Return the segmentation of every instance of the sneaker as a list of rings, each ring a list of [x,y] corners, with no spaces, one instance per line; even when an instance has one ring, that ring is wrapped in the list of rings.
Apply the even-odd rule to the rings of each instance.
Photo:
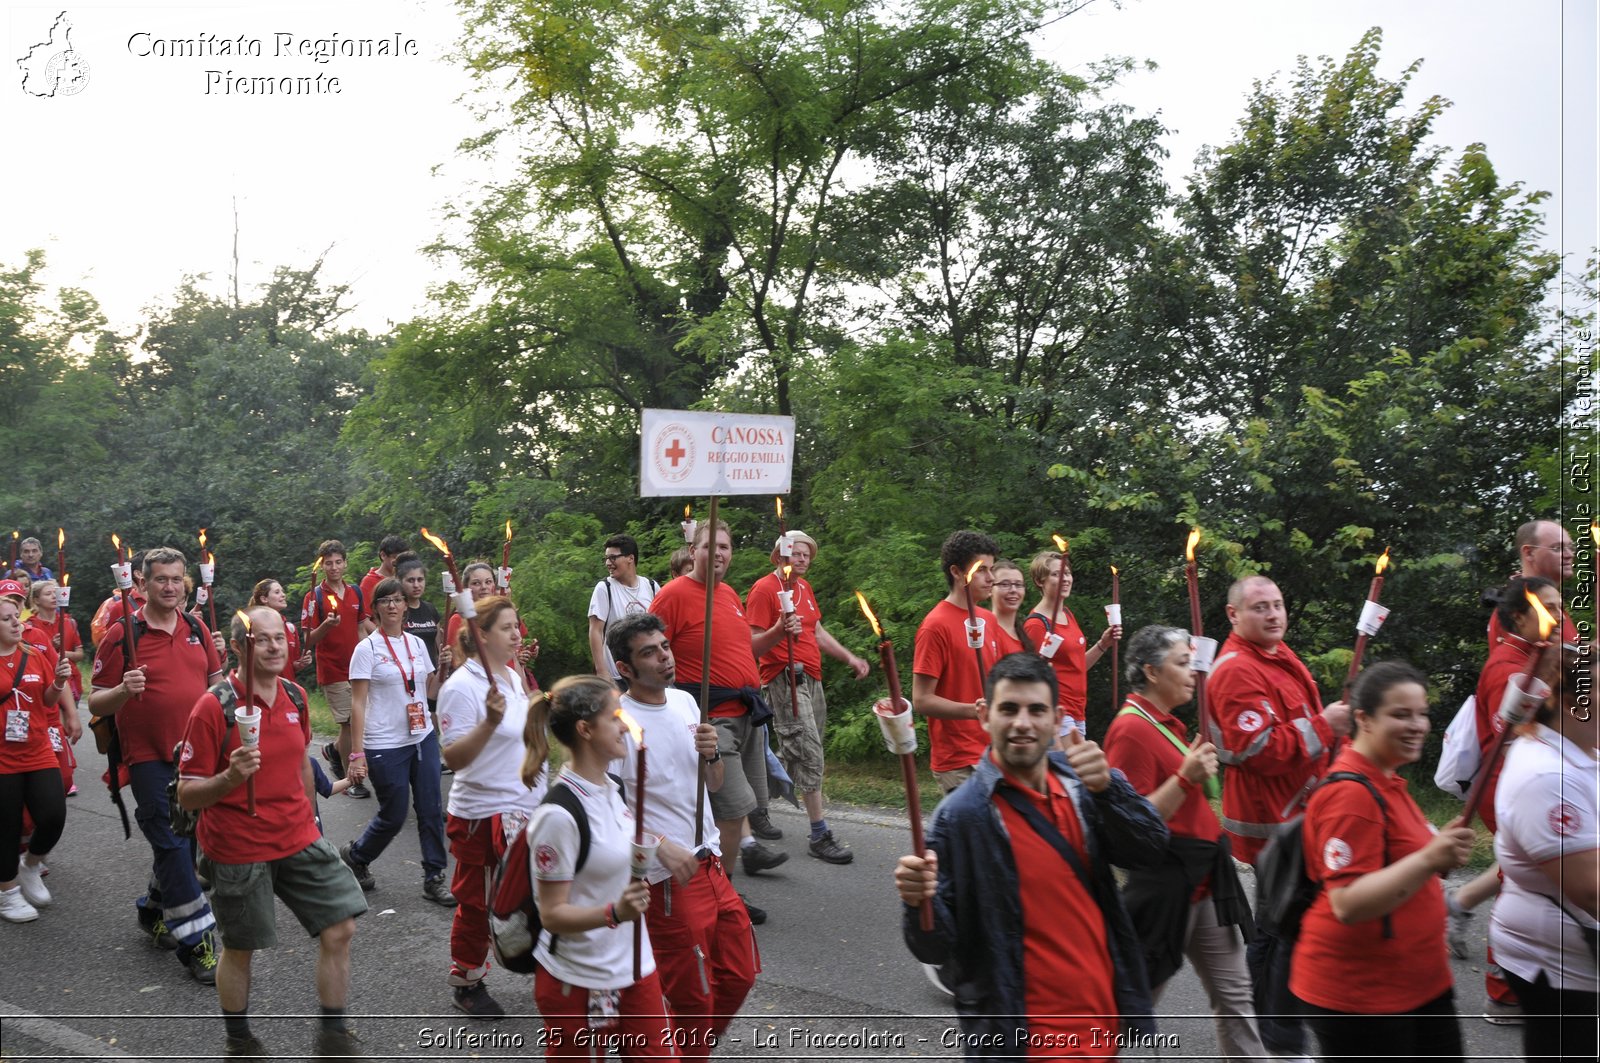
[[[23,861],[19,866],[17,877],[19,886],[25,899],[36,908],[43,908],[52,904],[52,895],[43,882],[42,868],[38,866],[30,867]]]
[[[194,979],[202,985],[215,985],[216,979],[217,956],[214,930],[207,929],[196,944],[186,949],[180,949],[177,955]]]
[[[504,1008],[490,996],[482,980],[467,986],[458,986],[453,988],[453,1002],[455,1007],[473,1018],[486,1019],[495,1019],[505,1016]]]
[[[339,850],[340,857],[353,874],[358,884],[364,892],[374,891],[376,885],[374,877],[370,873],[367,864],[355,860],[352,855],[353,842],[344,844]]]
[[[1465,960],[1470,958],[1470,934],[1474,912],[1460,907],[1457,902],[1457,889],[1453,888],[1444,892],[1447,908],[1447,940],[1450,952],[1456,959]]]
[[[258,1038],[252,1034],[241,1037],[227,1035],[225,1043],[225,1055],[229,1057],[272,1058],[269,1050]]]
[[[738,894],[740,900],[746,909],[748,917],[752,925],[764,925],[767,921],[767,911],[754,905],[742,894]]]
[[[852,863],[853,853],[848,847],[838,844],[829,830],[820,836],[809,841],[808,848],[810,855],[832,864],[842,865]]]
[[[7,890],[0,890],[0,919],[14,923],[28,922],[37,919],[39,914],[37,910],[24,896],[20,885]]]
[[[789,859],[789,853],[777,851],[758,842],[751,845],[741,847],[740,857],[745,873],[751,875],[780,866]]]
[[[346,772],[344,763],[336,748],[336,744],[331,741],[323,745],[321,752],[324,759],[328,764],[334,781],[344,780]]]
[[[439,874],[425,879],[422,891],[424,897],[442,906],[451,907],[457,906],[458,902],[455,896],[451,893],[443,875]]]
[[[157,947],[169,951],[177,950],[181,942],[169,931],[160,913],[147,907],[137,907],[140,926],[150,936]]]
[[[783,832],[771,823],[768,810],[764,808],[758,808],[749,814],[748,819],[752,834],[757,838],[764,840],[780,840],[783,836]]]
[[[371,792],[361,783],[354,783],[344,792],[347,797],[359,799],[371,798]]]
[[[338,1030],[318,1029],[314,1043],[313,1055],[320,1057],[340,1057],[354,1061],[361,1061],[365,1058],[360,1054],[363,1043],[350,1029]]]
[[[1486,996],[1483,1017],[1486,1022],[1499,1026],[1519,1026],[1524,1024],[1525,1020],[1522,1006],[1518,1004],[1504,1004]]]

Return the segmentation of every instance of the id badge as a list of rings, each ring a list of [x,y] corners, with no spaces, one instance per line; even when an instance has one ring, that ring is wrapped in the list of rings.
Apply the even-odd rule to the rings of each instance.
[[[48,736],[52,750],[57,753],[62,752],[63,748],[61,733],[58,727],[49,727],[47,730]]]
[[[410,735],[420,735],[428,733],[431,727],[426,705],[419,702],[411,702],[407,707]]]
[[[606,1028],[613,1025],[618,1021],[620,1013],[620,990],[590,990],[588,1002],[588,1026],[592,1029]]]
[[[29,735],[29,710],[14,708],[6,712],[5,737],[6,742],[27,742]]]

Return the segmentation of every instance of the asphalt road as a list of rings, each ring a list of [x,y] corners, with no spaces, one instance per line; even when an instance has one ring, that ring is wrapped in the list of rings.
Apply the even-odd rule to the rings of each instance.
[[[910,840],[903,818],[866,809],[834,809],[829,822],[857,856],[850,866],[829,866],[805,854],[805,819],[797,812],[775,808],[773,819],[787,835],[775,845],[793,854],[787,865],[752,878],[736,873],[736,886],[772,916],[757,934],[764,970],[716,1058],[733,1060],[892,1059],[959,1056],[949,1041],[956,1024],[947,997],[930,986],[902,943],[890,869]],[[0,1057],[9,1059],[212,1059],[223,1037],[214,990],[194,983],[170,953],[157,950],[137,928],[133,904],[146,878],[150,854],[136,828],[128,842],[98,776],[104,766],[87,738],[80,746],[79,796],[69,799],[67,834],[48,862],[55,903],[31,924],[0,924]],[[351,1013],[373,1059],[542,1058],[530,979],[495,970],[488,984],[510,1014],[496,1023],[472,1022],[453,1010],[447,984],[449,911],[423,899],[416,833],[408,828],[372,868],[378,884],[354,941]],[[279,905],[280,946],[255,956],[251,1025],[272,1050],[289,1059],[307,1055],[315,1030],[314,944]],[[1170,1047],[1123,1053],[1123,1058],[1216,1059],[1208,1008],[1199,982],[1185,968],[1166,993],[1160,1027]],[[1490,1026],[1478,1017],[1482,998],[1481,963],[1456,963],[1458,1001],[1470,1059],[1517,1059],[1519,1040],[1516,1029]],[[328,836],[338,844],[355,836],[376,808],[373,801],[338,797],[321,803]],[[1481,941],[1488,917],[1481,915],[1474,929]]]

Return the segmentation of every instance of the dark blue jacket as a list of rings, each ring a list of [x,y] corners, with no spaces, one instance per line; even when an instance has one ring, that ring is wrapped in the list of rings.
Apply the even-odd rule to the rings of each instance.
[[[1015,860],[1006,828],[993,798],[997,785],[1008,785],[987,753],[977,764],[975,775],[940,803],[926,840],[939,859],[934,931],[921,933],[917,908],[906,906],[903,925],[906,942],[918,960],[940,966],[943,982],[953,990],[968,1058],[1027,1055],[1022,910]],[[1128,868],[1151,866],[1162,860],[1170,837],[1165,823],[1149,802],[1135,791],[1119,771],[1113,771],[1110,785],[1098,795],[1084,791],[1062,753],[1051,751],[1050,765],[1074,800],[1089,858],[1087,863],[1106,924],[1115,995],[1124,1033],[1153,1034],[1155,1026],[1140,944],[1123,907],[1111,873],[1111,863]],[[1061,873],[1074,874],[1063,859]]]

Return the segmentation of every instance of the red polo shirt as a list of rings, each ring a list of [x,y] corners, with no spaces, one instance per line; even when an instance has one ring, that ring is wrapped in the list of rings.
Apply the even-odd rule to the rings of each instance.
[[[338,611],[343,619],[330,629],[314,648],[317,683],[323,685],[348,681],[350,659],[360,638],[360,622],[365,612],[362,598],[355,587],[344,583],[341,594],[335,595],[325,581],[314,586],[303,600],[301,624],[308,632],[319,626],[332,609],[327,599],[331,596],[339,600]]]
[[[794,657],[812,678],[820,681],[822,664],[820,648],[816,638],[816,628],[821,618],[820,607],[813,590],[806,580],[797,577],[791,580],[794,587],[794,608],[802,623],[802,632],[794,639]],[[766,575],[752,586],[746,598],[745,606],[749,627],[758,632],[768,630],[777,622],[781,612],[778,594],[784,584],[775,571]],[[790,662],[788,638],[781,638],[759,661],[761,682],[768,685]]]
[[[1108,728],[1104,742],[1104,751],[1111,765],[1121,770],[1135,790],[1146,797],[1176,774],[1186,754],[1142,716],[1119,713]],[[1222,826],[1200,786],[1186,791],[1183,803],[1167,822],[1171,835],[1215,842],[1222,835]],[[1130,694],[1125,701],[1147,713],[1187,747],[1190,740],[1185,723],[1136,694]]]
[[[149,761],[169,762],[175,745],[182,736],[195,701],[207,691],[209,676],[223,669],[210,633],[198,619],[193,626],[181,615],[175,615],[173,633],[147,627],[138,639],[134,655],[146,675],[144,694],[126,701],[115,715],[124,763],[130,766]],[[109,689],[120,685],[125,669],[122,620],[112,625],[97,649],[92,676],[93,689]],[[142,608],[135,612],[136,619],[143,616]]]
[[[1055,632],[1064,641],[1050,661],[1057,676],[1059,690],[1058,699],[1068,715],[1081,723],[1086,719],[1087,685],[1086,637],[1074,614],[1063,605],[1066,620],[1055,623]],[[1024,622],[1024,629],[1036,647],[1043,647],[1049,633],[1042,615],[1030,614]]]
[[[942,599],[926,616],[915,635],[913,673],[936,678],[935,695],[963,704],[971,704],[983,696],[983,690],[974,652],[966,640],[967,609]],[[948,719],[928,717],[931,771],[951,771],[971,767],[983,756],[989,745],[989,735],[976,719]],[[985,621],[985,644],[981,651],[985,675],[1001,657],[997,618],[986,608],[976,607],[976,616]]]
[[[52,649],[28,643],[0,659],[0,723],[9,726],[9,716],[12,711],[27,713],[25,737],[19,741],[9,741],[0,733],[0,774],[17,774],[59,767],[49,736],[49,729],[60,722],[59,706],[46,706],[44,698],[46,688],[54,683],[57,658]],[[23,665],[23,648],[27,653],[25,669]]]
[[[704,634],[706,615],[706,584],[688,574],[665,584],[650,604],[649,611],[660,617],[666,626],[676,665],[677,683],[698,684],[704,673]],[[762,679],[752,647],[750,622],[736,592],[724,581],[716,585],[712,620],[713,634],[710,674],[712,685],[728,687],[760,687]],[[749,711],[743,701],[733,700],[712,706],[710,715],[714,717],[738,717]]]

